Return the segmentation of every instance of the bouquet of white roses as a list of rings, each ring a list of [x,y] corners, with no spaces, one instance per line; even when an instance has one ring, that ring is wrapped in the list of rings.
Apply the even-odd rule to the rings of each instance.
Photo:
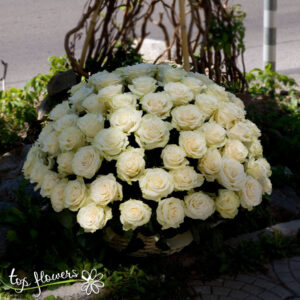
[[[191,221],[204,221],[216,214],[223,218],[234,218],[240,209],[250,210],[261,203],[263,193],[270,194],[272,187],[269,178],[271,174],[270,164],[263,158],[261,142],[259,141],[260,131],[255,124],[245,118],[244,106],[242,101],[202,74],[186,72],[182,69],[164,65],[154,65],[145,63],[118,69],[111,73],[105,71],[94,74],[86,82],[82,82],[72,87],[69,98],[54,108],[49,114],[50,121],[43,129],[38,139],[29,152],[23,170],[26,177],[39,188],[42,196],[50,199],[53,209],[57,212],[67,209],[77,214],[77,221],[85,232],[95,232],[114,222],[119,224],[124,231],[135,230],[145,227],[150,223],[159,230],[176,229]]]

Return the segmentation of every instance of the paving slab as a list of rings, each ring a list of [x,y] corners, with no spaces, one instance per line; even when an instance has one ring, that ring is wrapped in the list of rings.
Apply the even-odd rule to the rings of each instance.
[[[194,299],[198,299],[207,300],[212,299],[225,300],[227,299],[234,300],[295,300],[300,299],[300,258],[298,255],[297,257],[287,258],[280,260],[274,261],[271,265],[267,266],[268,272],[265,274],[238,274],[236,277],[224,276],[216,280],[203,282],[199,280],[194,280],[189,283],[189,289],[193,291]]]

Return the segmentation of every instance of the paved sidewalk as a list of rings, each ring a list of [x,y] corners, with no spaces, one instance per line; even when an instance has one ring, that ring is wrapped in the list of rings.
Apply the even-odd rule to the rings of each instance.
[[[200,280],[195,280],[190,283],[189,288],[193,300],[238,300],[242,299],[247,300],[300,300],[300,256],[289,258],[273,262],[268,268],[269,270],[267,274],[240,274],[234,277],[225,276],[216,280],[208,282],[204,282]]]

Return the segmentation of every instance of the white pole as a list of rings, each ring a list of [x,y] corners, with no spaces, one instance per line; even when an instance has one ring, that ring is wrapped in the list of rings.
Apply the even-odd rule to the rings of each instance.
[[[189,72],[190,70],[189,57],[188,42],[186,28],[186,23],[185,4],[185,0],[179,0],[179,6],[180,18],[181,38],[182,49],[183,57],[183,63],[185,71]]]
[[[264,0],[264,34],[263,57],[263,66],[264,68],[267,64],[271,63],[271,69],[274,70],[276,69],[276,24],[275,20],[277,7],[277,0]]]
[[[4,66],[3,76],[4,77],[0,78],[0,80],[2,83],[2,89],[4,92],[5,88],[5,81],[7,72],[8,64],[2,60],[1,61],[2,65]]]

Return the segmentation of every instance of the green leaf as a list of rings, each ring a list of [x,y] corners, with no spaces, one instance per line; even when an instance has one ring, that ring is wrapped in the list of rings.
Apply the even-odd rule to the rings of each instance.
[[[70,211],[65,209],[61,212],[57,214],[57,217],[59,221],[65,228],[70,229],[76,224],[75,217]]]
[[[7,233],[7,240],[10,242],[14,242],[18,241],[18,237],[16,232],[13,230],[8,230]]]
[[[38,231],[34,229],[31,229],[30,232],[30,236],[33,238],[31,239],[36,239],[38,235]]]
[[[43,299],[46,300],[56,300],[56,297],[52,295],[49,296]]]

